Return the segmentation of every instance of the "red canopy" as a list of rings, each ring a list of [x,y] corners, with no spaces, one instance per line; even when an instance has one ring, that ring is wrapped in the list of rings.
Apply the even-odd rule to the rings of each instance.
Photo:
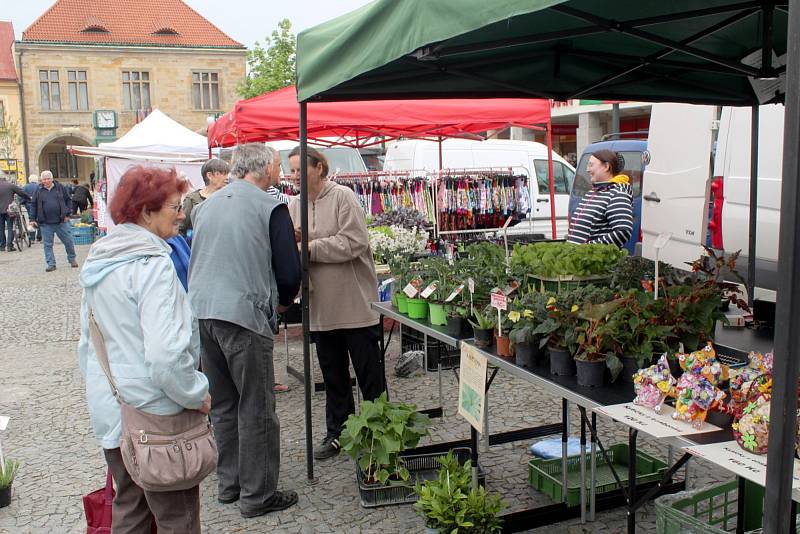
[[[503,98],[497,99],[462,99],[400,100],[308,103],[308,139],[319,144],[364,147],[401,137],[413,138],[474,137],[476,133],[513,126],[532,128],[550,123],[550,102],[542,99]],[[226,147],[241,143],[299,139],[299,109],[294,86],[235,103],[233,110],[220,117],[208,130],[208,147]]]

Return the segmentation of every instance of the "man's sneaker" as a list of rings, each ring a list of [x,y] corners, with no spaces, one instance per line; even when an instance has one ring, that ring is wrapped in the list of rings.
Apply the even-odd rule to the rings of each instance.
[[[324,460],[338,455],[341,447],[337,438],[326,437],[320,445],[314,449],[313,455],[315,460]]]
[[[50,266],[49,265],[46,269],[46,272],[52,272],[56,270],[56,266],[54,265]]]

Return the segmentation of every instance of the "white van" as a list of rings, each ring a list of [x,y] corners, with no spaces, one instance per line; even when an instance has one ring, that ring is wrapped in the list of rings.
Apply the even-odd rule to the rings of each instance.
[[[357,149],[350,147],[324,147],[310,143],[309,146],[317,149],[325,155],[328,160],[329,166],[329,174],[332,175],[338,173],[357,173],[368,172],[365,163]],[[272,147],[279,152],[281,159],[282,175],[287,178],[291,176],[288,160],[288,155],[299,143],[292,141],[273,141],[265,144]]]
[[[642,194],[643,204],[642,210],[643,256],[655,259],[654,241],[660,233],[671,233],[672,237],[660,253],[660,259],[678,268],[689,269],[685,263],[700,257],[703,243],[728,252],[742,251],[736,268],[746,277],[748,259],[751,108],[656,104],[652,109],[648,147],[651,160],[644,174]],[[759,147],[756,264],[756,298],[774,302],[776,284],[783,133],[784,105],[764,105],[759,109]]]
[[[523,169],[529,178],[532,210],[529,221],[524,221],[509,230],[509,234],[524,233],[539,233],[551,237],[550,205],[547,156],[547,147],[543,144],[529,141],[501,140],[478,141],[459,139],[447,139],[442,143],[442,169],[462,169],[494,167]],[[439,169],[439,146],[437,142],[421,140],[394,141],[388,145],[383,170],[423,170],[434,171]],[[575,169],[559,155],[553,152],[557,233],[559,237],[564,237],[568,229],[567,219],[570,193],[575,175]]]

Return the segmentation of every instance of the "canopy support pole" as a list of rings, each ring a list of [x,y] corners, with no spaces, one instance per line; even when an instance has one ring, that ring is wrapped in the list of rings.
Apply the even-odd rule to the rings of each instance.
[[[552,123],[549,119],[546,125],[546,139],[548,159],[549,191],[552,238],[557,240],[556,219],[555,196],[554,191],[555,187],[554,180],[554,170],[552,146]],[[538,187],[538,177],[536,177],[535,170],[533,178],[530,182],[529,187]],[[531,209],[534,209],[532,205]]]
[[[303,358],[304,380],[307,477],[309,482],[314,482],[313,440],[311,403],[311,397],[313,389],[310,355],[310,302],[309,279],[309,239],[308,216],[308,167],[307,150],[308,146],[307,131],[307,102],[300,102],[300,162],[301,182],[300,186],[301,216],[301,255],[302,275],[301,296],[303,339]]]
[[[800,164],[798,160],[800,143],[800,0],[790,0],[787,37],[787,63],[784,125],[783,168],[781,191],[779,254],[773,375],[773,393],[770,406],[771,415],[764,510],[764,531],[769,534],[788,534],[790,530],[792,506],[792,487],[796,430],[798,359],[797,348],[800,344],[800,273],[797,269],[800,264]]]
[[[748,256],[747,289],[748,304],[752,309],[754,298],[755,281],[756,269],[756,243],[758,196],[758,158],[759,136],[759,104],[754,104],[751,109],[751,149],[750,160],[751,164],[750,173],[749,206],[749,229]]]

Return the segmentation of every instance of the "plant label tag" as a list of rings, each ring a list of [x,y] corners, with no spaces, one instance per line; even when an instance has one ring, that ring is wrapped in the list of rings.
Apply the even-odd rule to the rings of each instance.
[[[653,245],[655,249],[660,250],[665,246],[672,237],[672,233],[660,233],[656,239]]]
[[[503,293],[505,296],[509,296],[519,288],[519,283],[513,280],[510,284],[503,289]]]
[[[499,310],[505,311],[507,308],[507,296],[501,292],[493,292],[490,296],[491,306]]]
[[[0,416],[0,431],[4,431],[7,427],[8,422],[10,421],[10,417],[6,416]]]
[[[474,293],[475,289],[475,282],[473,278],[468,278],[467,282],[469,291],[471,294]]]
[[[453,292],[445,299],[445,303],[447,303],[452,302],[455,298],[457,296],[462,292],[464,288],[464,284],[462,284],[453,290]]]
[[[420,295],[422,298],[426,299],[436,290],[438,286],[437,281],[436,283],[435,281],[430,284],[422,291]]]
[[[403,290],[403,291],[408,297],[409,298],[415,298],[419,291],[420,290],[416,287],[415,287],[413,283],[409,283]]]

